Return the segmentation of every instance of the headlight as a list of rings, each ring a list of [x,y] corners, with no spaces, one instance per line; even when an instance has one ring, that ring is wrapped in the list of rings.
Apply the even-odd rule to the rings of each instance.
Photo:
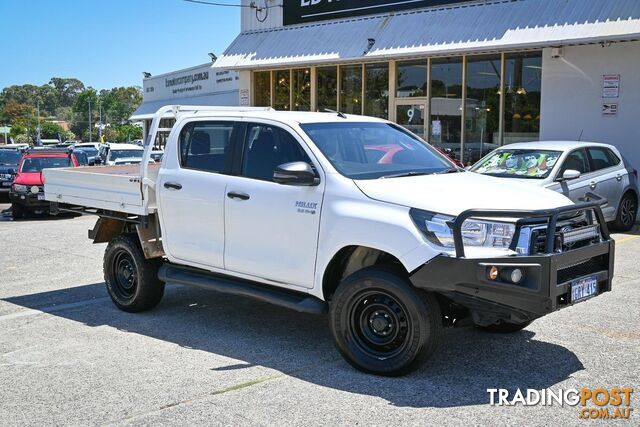
[[[18,193],[25,193],[28,191],[28,187],[25,185],[18,184],[14,184],[13,186],[13,190]]]
[[[509,248],[515,232],[515,224],[502,222],[498,222],[469,219],[463,223],[461,231],[464,245],[469,246],[499,248]],[[455,217],[419,210],[415,209],[411,209],[410,214],[412,219],[416,225],[424,234],[429,241],[439,246],[450,248],[454,248],[454,241],[452,227]]]

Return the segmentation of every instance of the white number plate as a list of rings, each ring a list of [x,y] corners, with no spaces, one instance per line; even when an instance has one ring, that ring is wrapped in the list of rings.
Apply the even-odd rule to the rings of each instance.
[[[598,287],[597,276],[589,276],[573,281],[571,284],[571,302],[573,303],[581,301],[597,295],[598,291]]]
[[[45,199],[45,195],[43,194],[38,194],[37,199],[39,201],[44,201]]]
[[[2,183],[2,186],[7,187],[11,186],[12,182],[11,184],[11,181],[6,181]]]

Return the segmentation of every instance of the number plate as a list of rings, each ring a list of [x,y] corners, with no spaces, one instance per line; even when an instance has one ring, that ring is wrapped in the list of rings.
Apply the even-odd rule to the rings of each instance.
[[[598,287],[597,276],[587,276],[589,277],[584,277],[571,282],[571,302],[574,303],[590,298],[598,294]]]
[[[37,199],[39,201],[44,201],[45,199],[45,195],[43,194],[38,194]]]
[[[2,183],[2,186],[7,187],[11,186],[12,182],[11,184],[11,181],[6,181]]]

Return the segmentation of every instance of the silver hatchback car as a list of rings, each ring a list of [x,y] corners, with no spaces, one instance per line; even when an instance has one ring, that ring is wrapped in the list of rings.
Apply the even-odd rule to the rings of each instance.
[[[477,162],[470,170],[474,172],[498,177],[515,179],[562,193],[575,202],[583,201],[589,192],[607,200],[602,209],[606,220],[618,231],[629,231],[635,223],[638,210],[638,196],[637,171],[630,166],[614,146],[605,144],[569,141],[545,141],[512,144],[496,149]]]

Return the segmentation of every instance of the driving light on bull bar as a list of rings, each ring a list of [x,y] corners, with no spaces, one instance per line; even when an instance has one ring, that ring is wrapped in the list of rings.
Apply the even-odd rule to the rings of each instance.
[[[32,194],[36,194],[40,191],[39,190],[38,186],[35,186],[35,185],[31,187],[30,190]]]
[[[513,283],[517,284],[521,281],[523,277],[523,273],[521,269],[517,268],[516,268],[514,269],[513,269],[510,275],[510,278]]]

